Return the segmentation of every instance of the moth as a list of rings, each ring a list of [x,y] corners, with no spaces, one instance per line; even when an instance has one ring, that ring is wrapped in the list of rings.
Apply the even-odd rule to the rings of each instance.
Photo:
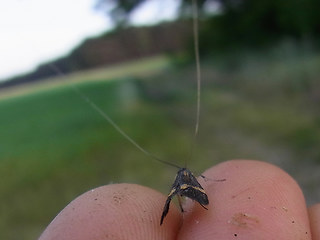
[[[179,204],[181,212],[185,212],[184,211],[181,204],[181,197],[187,197],[198,202],[204,209],[209,210],[203,205],[208,205],[209,201],[205,191],[203,188],[189,169],[185,168],[181,168],[177,173],[174,182],[172,186],[164,207],[160,222],[160,225],[162,225],[164,219],[168,213],[170,205],[172,198],[176,195],[178,196]]]

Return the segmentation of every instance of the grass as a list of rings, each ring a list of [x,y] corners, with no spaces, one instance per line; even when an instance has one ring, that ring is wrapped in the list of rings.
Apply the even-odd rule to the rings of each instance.
[[[282,75],[285,68],[288,77],[297,75],[297,68],[292,69],[291,62],[280,59],[278,64],[272,58],[259,62],[255,56],[250,61],[242,62],[234,71],[229,71],[228,62],[224,62],[223,67],[211,68],[220,64],[207,61],[203,67],[203,75],[202,110],[200,132],[192,159],[189,151],[193,136],[195,112],[195,88],[193,66],[170,69],[160,72],[144,74],[144,68],[140,68],[141,74],[134,75],[129,71],[110,79],[97,77],[101,74],[93,71],[78,79],[72,76],[74,82],[81,91],[110,115],[115,122],[144,148],[162,158],[183,165],[186,160],[189,166],[195,173],[199,173],[206,168],[222,161],[234,158],[253,158],[275,163],[291,173],[302,185],[309,201],[319,196],[319,191],[315,191],[313,182],[309,182],[306,175],[299,175],[297,169],[302,171],[306,165],[317,172],[320,156],[318,148],[320,142],[319,113],[308,90],[292,88],[286,77],[281,81],[275,77],[266,82],[257,81],[257,76],[261,76],[268,70],[275,76]],[[29,89],[2,99],[0,103],[0,173],[2,177],[0,184],[0,239],[34,239],[66,204],[79,195],[95,187],[114,182],[126,182],[144,184],[167,194],[176,170],[161,164],[146,156],[128,142],[117,132],[69,86],[60,83],[49,87]],[[311,71],[313,76],[318,76],[318,56],[310,56],[309,61],[301,60]],[[317,85],[314,77],[303,80]],[[280,61],[282,70],[278,72]]]
[[[69,86],[65,87],[60,86],[51,90],[41,91],[14,98],[5,99],[0,102],[0,110],[3,114],[0,121],[1,142],[0,153],[0,173],[3,179],[0,184],[1,199],[2,207],[0,217],[1,238],[8,239],[17,239],[22,237],[26,239],[35,238],[49,222],[67,203],[80,194],[94,187],[112,182],[121,182],[125,181],[139,183],[165,190],[174,171],[152,160],[137,150],[118,133],[77,94]],[[128,134],[133,136],[143,146],[158,153],[162,151],[156,139],[168,139],[174,126],[158,108],[139,100],[139,93],[136,89],[132,80],[83,83],[78,85],[79,89],[113,118]],[[181,143],[182,135],[171,137],[172,144],[167,147],[173,155],[177,155],[175,147]],[[148,134],[152,128],[153,138]],[[158,167],[156,172],[149,171]]]

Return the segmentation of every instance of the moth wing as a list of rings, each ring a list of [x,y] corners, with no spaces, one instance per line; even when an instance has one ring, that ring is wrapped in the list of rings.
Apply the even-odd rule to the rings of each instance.
[[[205,192],[202,188],[196,186],[188,185],[188,186],[184,188],[184,189],[180,191],[180,195],[183,196],[190,198],[195,201],[197,201],[201,206],[210,204],[207,196]]]

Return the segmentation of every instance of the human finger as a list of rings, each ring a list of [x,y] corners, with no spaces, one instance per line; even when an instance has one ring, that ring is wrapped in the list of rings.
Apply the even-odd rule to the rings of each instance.
[[[183,224],[178,239],[199,239],[203,240],[210,239],[280,239],[284,240],[288,239],[311,239],[307,210],[303,194],[297,183],[285,172],[276,166],[266,163],[257,161],[241,160],[235,160],[222,163],[207,170],[203,175],[207,177],[208,181],[200,181],[206,191],[210,202],[207,211],[195,202],[188,201],[185,207],[186,211],[183,217]],[[226,181],[220,182],[215,182],[211,179],[224,179],[225,177]]]
[[[320,203],[319,203],[312,206],[308,209],[310,222],[312,237],[313,240],[320,240]]]
[[[41,236],[39,240],[60,239],[76,240],[105,239],[128,239],[132,240],[137,239],[141,240],[160,239],[165,240],[175,239],[180,225],[181,216],[175,206],[171,206],[170,213],[170,218],[166,219],[167,224],[164,226],[160,226],[160,217],[165,200],[165,196],[158,192],[149,188],[133,184],[112,184],[94,189],[80,196],[74,200],[59,213],[57,217],[53,220]]]

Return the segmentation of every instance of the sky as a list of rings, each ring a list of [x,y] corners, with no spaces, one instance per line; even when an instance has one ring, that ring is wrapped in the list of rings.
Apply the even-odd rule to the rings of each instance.
[[[32,70],[42,63],[65,55],[82,42],[86,38],[98,35],[113,27],[111,20],[103,13],[94,9],[96,0],[8,0],[0,0],[0,81]],[[149,1],[132,14],[131,20],[133,25],[146,25],[153,24],[162,20],[171,20],[175,18],[179,0],[147,0]]]

